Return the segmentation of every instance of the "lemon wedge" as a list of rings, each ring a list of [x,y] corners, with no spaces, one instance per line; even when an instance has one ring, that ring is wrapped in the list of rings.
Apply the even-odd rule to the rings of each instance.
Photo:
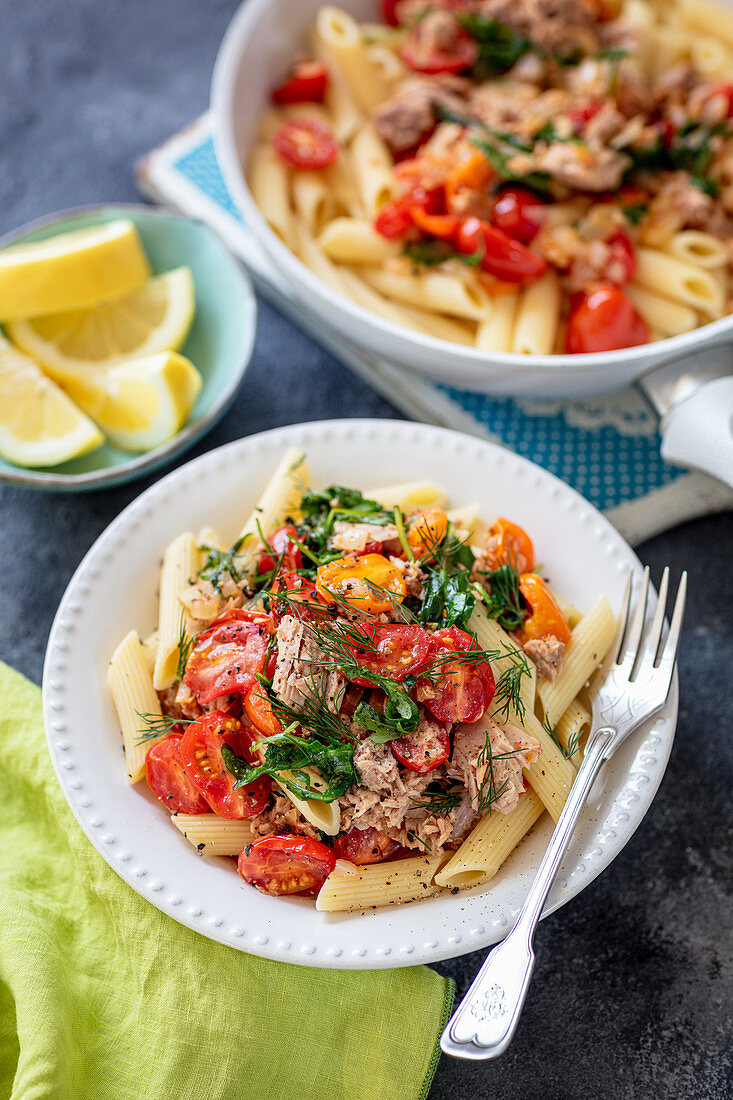
[[[91,307],[103,301],[126,294],[144,282],[151,271],[134,223],[128,219],[121,220],[60,234],[41,241],[14,245],[0,251],[0,321],[5,321]]]
[[[88,310],[78,310],[11,322],[7,327],[10,338],[23,350],[37,359],[52,377],[62,382],[69,376],[75,380],[81,367],[97,369],[133,357],[142,357],[180,348],[188,335],[195,309],[194,287],[190,268],[183,267],[149,278],[140,287],[121,297]]]
[[[33,361],[18,351],[0,334],[0,455],[14,464],[25,467],[54,466],[94,450],[104,442],[104,437],[95,425],[52,380],[48,379]]]
[[[82,370],[74,377],[67,373],[63,383],[64,390],[102,430],[111,442],[121,449],[134,452],[150,450],[166,442],[180,430],[189,416],[202,385],[201,375],[188,359],[175,352],[162,352],[155,355],[123,361],[96,371]]]

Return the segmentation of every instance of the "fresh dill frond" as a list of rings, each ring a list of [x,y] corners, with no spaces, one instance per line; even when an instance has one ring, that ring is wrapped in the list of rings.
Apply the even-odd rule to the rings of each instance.
[[[146,728],[136,740],[136,744],[142,744],[148,741],[162,737],[177,725],[184,725],[191,724],[191,720],[162,715],[151,712],[143,712],[135,711],[137,716]]]
[[[494,768],[494,761],[515,757],[521,750],[517,749],[502,753],[493,753],[489,732],[487,730],[485,743],[477,759],[477,765],[486,768],[483,779],[479,787],[478,811],[482,814],[487,811],[491,812],[493,806],[500,797],[508,785],[508,778],[497,789]]]
[[[528,614],[524,606],[519,586],[519,573],[513,565],[507,563],[494,570],[485,571],[483,583],[486,589],[482,596],[488,616],[496,620],[506,631],[514,631],[521,628]]]
[[[432,817],[446,817],[462,802],[462,796],[454,791],[432,791],[428,790],[424,791],[422,799],[410,799],[414,809],[428,809]]]
[[[297,724],[306,732],[315,738],[322,740],[326,739],[355,741],[355,736],[340,714],[331,710],[321,677],[315,671],[309,678],[307,690],[299,703],[286,703],[271,692],[268,696],[274,714],[284,725]]]
[[[574,731],[568,741],[567,749],[561,742],[558,734],[557,727],[552,725],[549,717],[546,717],[543,725],[548,734],[566,760],[570,760],[579,749],[583,734],[582,727]]]
[[[522,651],[502,643],[502,648],[486,652],[491,664],[507,658],[510,662],[496,681],[492,707],[495,718],[505,724],[515,714],[520,723],[524,720],[526,708],[522,696],[522,682],[525,677],[531,677],[532,672],[529,660]]]
[[[408,830],[406,835],[411,839],[415,841],[419,844],[428,852],[432,854],[432,847],[425,841],[417,835],[414,831]]]
[[[204,544],[198,548],[208,553],[206,559],[198,574],[199,579],[209,581],[221,595],[221,579],[223,575],[228,574],[236,584],[243,580],[244,574],[237,564],[236,559],[247,536],[243,536],[234,543],[230,550],[226,551]]]
[[[196,638],[187,635],[185,619],[182,613],[180,621],[178,645],[178,656],[176,672],[176,682],[180,682],[183,678],[194,642]]]

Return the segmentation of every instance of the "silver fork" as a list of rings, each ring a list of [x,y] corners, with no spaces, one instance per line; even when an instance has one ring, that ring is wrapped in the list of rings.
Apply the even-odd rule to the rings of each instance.
[[[644,570],[640,596],[630,619],[632,574],[628,580],[614,644],[598,676],[599,685],[593,703],[593,718],[583,760],[527,898],[514,925],[502,943],[492,950],[441,1036],[441,1049],[452,1056],[478,1060],[496,1057],[504,1052],[512,1040],[528,990],[534,965],[533,937],[545,901],[598,772],[630,733],[664,707],[672,681],[685,606],[687,574],[682,575],[666,640],[662,643],[669,579],[669,568],[664,569],[656,610],[650,626],[645,625],[650,570]]]

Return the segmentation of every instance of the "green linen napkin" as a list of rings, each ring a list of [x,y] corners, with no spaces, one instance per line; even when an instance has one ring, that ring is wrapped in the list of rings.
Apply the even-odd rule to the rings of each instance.
[[[140,897],[109,868],[80,830],[59,789],[47,751],[38,688],[0,662],[0,1002],[0,1098],[18,1100],[168,1100],[281,1100],[407,1100],[426,1096],[438,1060],[437,1038],[452,1008],[453,984],[423,966],[387,971],[327,971],[266,961],[208,940],[175,922]]]

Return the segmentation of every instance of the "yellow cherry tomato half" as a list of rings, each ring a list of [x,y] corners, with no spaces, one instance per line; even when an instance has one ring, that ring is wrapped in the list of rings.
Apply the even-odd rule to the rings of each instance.
[[[432,508],[416,513],[411,519],[408,532],[408,543],[417,556],[421,557],[433,551],[442,541],[447,530],[448,520],[445,511],[439,508]]]
[[[520,592],[530,607],[530,615],[525,621],[520,632],[520,639],[522,643],[551,635],[566,644],[570,641],[571,633],[568,623],[548,587],[541,577],[531,572],[520,576],[519,583]]]
[[[329,603],[336,599],[344,601],[354,608],[375,615],[389,611],[393,604],[387,594],[401,603],[407,591],[402,572],[381,554],[366,554],[361,556],[350,555],[318,567],[316,588]]]
[[[489,529],[489,535],[494,541],[493,548],[490,552],[490,557],[492,561],[492,568],[496,569],[505,564],[509,564],[521,574],[530,573],[535,564],[534,551],[532,541],[524,529],[503,517],[499,517]]]

